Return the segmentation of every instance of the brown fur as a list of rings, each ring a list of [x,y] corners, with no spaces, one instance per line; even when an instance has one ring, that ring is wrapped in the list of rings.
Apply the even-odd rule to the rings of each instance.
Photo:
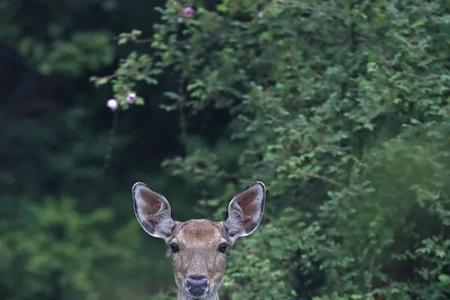
[[[205,276],[210,284],[208,293],[214,292],[218,287],[222,281],[226,263],[226,254],[219,252],[218,248],[221,243],[227,242],[226,235],[222,222],[215,222],[204,219],[196,219],[178,223],[175,227],[173,237],[169,243],[176,242],[180,250],[176,253],[171,253],[171,259],[177,284],[181,289],[185,289],[184,280],[189,276]]]

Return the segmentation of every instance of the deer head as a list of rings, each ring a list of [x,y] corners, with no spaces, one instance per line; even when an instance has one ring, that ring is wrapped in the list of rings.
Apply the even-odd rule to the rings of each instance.
[[[255,182],[239,193],[230,202],[228,208],[228,216],[225,221],[217,222],[205,219],[194,219],[183,222],[175,221],[171,216],[171,207],[165,197],[155,192],[143,183],[138,182],[133,186],[132,191],[134,203],[135,214],[140,225],[151,236],[163,239],[170,248],[172,265],[174,270],[175,280],[178,287],[178,299],[218,299],[218,289],[223,279],[228,250],[238,238],[249,235],[255,230],[262,219],[266,190],[263,182]]]

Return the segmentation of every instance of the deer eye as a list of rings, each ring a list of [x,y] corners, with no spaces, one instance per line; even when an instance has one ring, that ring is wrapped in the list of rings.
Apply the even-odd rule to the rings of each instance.
[[[226,242],[222,243],[221,243],[218,248],[218,251],[222,253],[225,253],[227,250],[229,245],[227,244],[229,243],[224,243]]]
[[[172,243],[169,243],[169,247],[171,248],[172,253],[177,253],[179,251],[179,247],[177,243],[174,242],[170,242]]]

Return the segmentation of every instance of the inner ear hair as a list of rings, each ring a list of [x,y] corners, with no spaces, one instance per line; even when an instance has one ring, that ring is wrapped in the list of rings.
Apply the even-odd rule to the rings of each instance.
[[[153,191],[146,184],[139,182],[134,184],[132,190],[134,203],[135,213],[139,223],[144,230],[149,234],[155,237],[162,238],[165,240],[169,239],[175,224],[171,217],[171,208],[169,203],[165,198],[165,197]]]
[[[251,234],[257,227],[261,220],[263,215],[266,190],[265,185],[261,182],[257,181],[248,186],[248,187],[236,195],[230,202],[228,209],[228,217],[224,224],[231,241],[234,242],[237,238]]]

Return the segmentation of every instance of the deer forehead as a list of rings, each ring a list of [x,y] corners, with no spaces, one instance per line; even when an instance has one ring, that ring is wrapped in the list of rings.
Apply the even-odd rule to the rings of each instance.
[[[215,222],[205,219],[196,219],[183,222],[177,225],[174,232],[174,239],[181,243],[187,247],[206,247],[210,245],[214,245],[218,242],[226,240],[224,236],[224,230],[222,222]]]

